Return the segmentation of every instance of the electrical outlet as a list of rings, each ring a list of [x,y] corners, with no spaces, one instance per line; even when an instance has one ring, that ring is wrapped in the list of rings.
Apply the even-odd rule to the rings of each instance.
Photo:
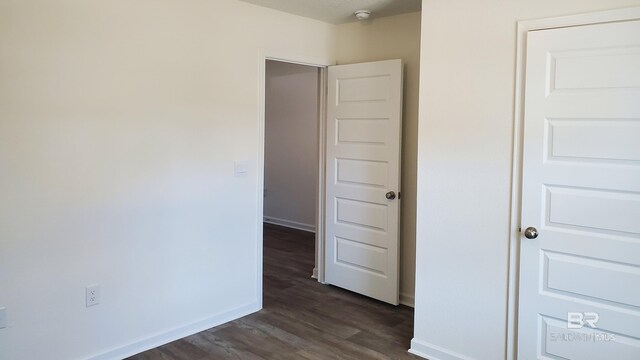
[[[90,307],[96,305],[98,305],[100,301],[100,289],[99,285],[92,285],[86,287],[86,307]]]
[[[4,307],[0,307],[0,329],[6,328],[7,327],[6,314],[6,308]]]

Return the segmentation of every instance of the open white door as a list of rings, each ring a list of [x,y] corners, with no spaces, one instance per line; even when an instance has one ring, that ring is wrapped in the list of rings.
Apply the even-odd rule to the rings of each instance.
[[[402,106],[402,64],[400,60],[333,66],[328,68],[326,185],[325,282],[383,301],[397,305],[399,300],[399,259],[400,157]]]
[[[523,237],[521,243],[518,330],[518,359],[597,359],[640,360],[640,21],[622,22],[562,28],[529,32],[527,40],[522,210]],[[533,227],[540,231],[536,239]]]

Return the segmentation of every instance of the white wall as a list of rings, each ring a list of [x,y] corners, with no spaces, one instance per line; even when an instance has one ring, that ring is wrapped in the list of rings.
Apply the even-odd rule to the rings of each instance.
[[[259,309],[258,286],[258,179],[259,58],[263,48],[331,62],[334,58],[335,26],[230,0],[123,0],[101,1],[73,0],[0,1],[0,236],[0,306],[7,306],[8,328],[0,330],[0,360],[45,359],[82,359],[134,343],[130,351],[141,350],[135,342],[164,333],[168,339]],[[84,286],[96,283],[101,285],[101,305],[84,308]],[[233,178],[233,163],[237,159],[249,161],[251,171],[247,177]],[[112,352],[115,358],[125,353]]]
[[[318,136],[319,68],[275,61],[268,61],[266,66],[265,107],[265,183],[264,216],[270,222],[314,231],[316,218],[316,200],[318,177]]]
[[[557,16],[611,9],[640,4],[639,0],[509,0],[451,1],[423,0],[422,29],[419,144],[418,161],[418,208],[415,337],[412,343],[412,349],[430,357],[442,359],[504,359],[506,350],[506,331],[510,192],[516,45],[516,21],[521,20]]]
[[[342,64],[402,58],[405,65],[403,117],[402,169],[401,244],[401,302],[409,305],[413,304],[414,290],[415,257],[416,201],[416,176],[418,139],[417,135],[418,123],[418,94],[420,63],[420,12],[373,19],[369,21],[345,24],[338,27],[337,50],[338,63]]]

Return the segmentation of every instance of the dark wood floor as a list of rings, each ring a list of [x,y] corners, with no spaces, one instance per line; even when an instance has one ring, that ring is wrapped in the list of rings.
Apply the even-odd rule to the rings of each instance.
[[[313,360],[336,359],[419,359],[407,352],[413,329],[413,309],[403,306],[394,307],[335,287],[320,284],[310,277],[314,261],[314,234],[265,224],[264,231],[264,308],[259,312],[131,357],[131,360],[160,359],[165,360],[246,359],[304,359]]]

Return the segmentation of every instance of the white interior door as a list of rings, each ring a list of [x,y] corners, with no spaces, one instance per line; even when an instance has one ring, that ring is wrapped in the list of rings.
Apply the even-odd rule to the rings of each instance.
[[[522,236],[518,326],[518,359],[571,359],[640,360],[640,20],[554,29],[529,32],[527,42],[522,211],[522,228],[536,227],[540,234],[535,240]]]
[[[402,64],[400,60],[335,66],[328,68],[326,188],[325,282],[380,300],[397,305],[399,298],[399,273],[400,151],[402,108]]]

